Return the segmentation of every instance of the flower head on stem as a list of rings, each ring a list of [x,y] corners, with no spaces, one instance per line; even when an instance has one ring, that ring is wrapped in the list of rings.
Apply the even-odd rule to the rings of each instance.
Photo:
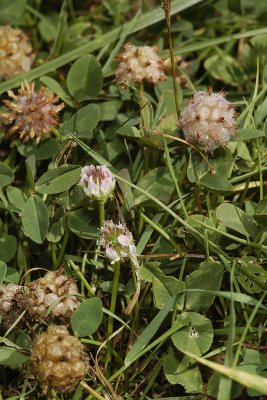
[[[80,180],[79,184],[83,187],[85,194],[90,198],[95,200],[104,201],[108,198],[115,188],[115,180],[111,171],[105,166],[97,166],[91,165],[83,167],[81,171]]]

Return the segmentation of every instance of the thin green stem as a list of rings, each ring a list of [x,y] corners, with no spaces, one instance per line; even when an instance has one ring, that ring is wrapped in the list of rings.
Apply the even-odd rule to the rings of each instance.
[[[105,202],[104,200],[100,200],[98,201],[99,209],[99,221],[100,227],[103,227],[105,219]]]
[[[57,264],[56,249],[56,245],[55,243],[51,243],[51,253],[53,268],[53,270],[56,270],[57,268]]]
[[[114,276],[112,284],[112,291],[110,307],[110,311],[113,315],[114,314],[116,306],[118,290],[119,283],[120,269],[120,261],[117,261],[114,266]],[[114,320],[112,315],[109,315],[107,331],[107,337],[109,337],[112,335],[113,331]]]
[[[95,297],[95,293],[94,291],[88,282],[85,278],[83,274],[79,269],[77,265],[71,260],[68,260],[69,264],[78,276],[88,291],[91,296],[94,297]]]
[[[59,255],[57,259],[57,268],[59,267],[62,262],[64,255],[67,244],[69,237],[69,231],[68,227],[66,227],[62,243],[60,250]]]

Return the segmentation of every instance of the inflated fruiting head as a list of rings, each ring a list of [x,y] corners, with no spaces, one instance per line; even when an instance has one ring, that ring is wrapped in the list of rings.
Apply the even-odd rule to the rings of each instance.
[[[15,95],[13,91],[7,91],[12,100],[5,100],[4,102],[7,108],[7,112],[3,114],[6,123],[10,125],[9,132],[12,136],[12,134],[18,133],[23,142],[27,142],[31,139],[33,139],[38,143],[44,135],[50,133],[52,128],[59,125],[58,118],[58,113],[64,107],[63,103],[56,105],[59,99],[57,96],[55,96],[43,86],[36,92],[34,83],[30,83],[26,82],[22,83],[17,95]]]
[[[213,93],[211,89],[207,92],[196,92],[196,93],[182,112],[180,117],[179,124],[183,132],[186,139],[189,143],[193,143],[203,147],[207,152],[212,153],[218,147],[224,147],[229,141],[231,136],[236,133],[236,123],[234,106],[225,99],[223,92]]]
[[[29,371],[37,380],[43,389],[45,394],[50,388],[60,392],[72,391],[85,376],[89,369],[88,357],[85,352],[83,346],[78,339],[70,334],[65,326],[50,326],[47,331],[38,335],[33,344],[31,355],[29,359]]]
[[[116,79],[121,88],[125,89],[129,83],[141,83],[142,81],[146,81],[152,84],[157,84],[158,81],[166,80],[166,77],[164,73],[164,60],[160,58],[156,51],[158,51],[156,47],[145,46],[137,47],[129,43],[124,45],[125,51],[117,56],[119,63],[116,72]]]
[[[34,60],[35,56],[33,51],[32,46],[26,33],[25,33],[20,29],[15,29],[8,25],[3,25],[5,26],[0,26],[0,81],[9,79],[24,72],[26,72],[30,70]]]
[[[69,320],[70,317],[79,304],[79,300],[75,297],[78,293],[77,287],[73,279],[64,275],[62,269],[60,269],[54,272],[49,272],[43,277],[31,282],[28,286],[29,292],[27,299],[27,309],[29,314],[34,318],[38,319],[38,317],[46,317],[48,313],[53,316],[65,321]]]

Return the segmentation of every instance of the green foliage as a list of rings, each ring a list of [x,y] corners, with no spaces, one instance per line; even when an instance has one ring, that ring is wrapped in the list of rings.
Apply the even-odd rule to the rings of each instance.
[[[102,306],[101,300],[97,298],[92,298],[81,303],[78,307],[73,313],[71,319],[71,326],[74,334],[80,337],[84,337],[92,334],[97,331],[98,328],[101,323],[103,315]]]
[[[36,57],[32,69],[0,83],[2,101],[9,97],[7,90],[16,88],[24,79],[35,82],[35,88],[45,85],[64,105],[57,122],[37,142],[33,139],[23,143],[18,133],[10,135],[4,102],[1,106],[0,131],[0,285],[11,283],[23,286],[12,300],[4,286],[0,291],[0,360],[1,394],[2,398],[41,398],[43,389],[33,379],[28,383],[28,359],[34,338],[51,324],[63,324],[80,340],[89,356],[90,372],[73,393],[47,392],[48,398],[82,400],[91,398],[156,399],[192,399],[217,398],[221,400],[262,397],[266,395],[267,364],[265,354],[267,273],[266,268],[267,238],[266,161],[267,74],[266,53],[267,47],[266,0],[233,2],[225,1],[171,0],[171,33],[175,60],[173,81],[165,14],[160,4],[154,1],[107,0],[103,2],[2,0],[0,4],[0,22],[21,28],[29,35]],[[207,91],[210,86],[215,93],[224,90],[227,99],[235,107],[237,129],[228,144],[209,154],[196,143],[185,142],[178,116],[195,91]],[[167,79],[156,84],[128,82],[124,90],[116,84],[116,69],[126,42],[139,46],[156,46],[160,57],[165,58],[164,66]],[[69,303],[71,310],[62,318],[46,312],[44,317],[29,315],[27,309],[28,285],[44,275],[47,270],[67,276],[71,289],[74,281],[79,293],[69,293],[59,284],[59,296],[54,304]],[[105,165],[113,172],[117,183],[113,194],[103,203],[90,199],[79,184],[81,168],[87,165]],[[126,247],[122,260],[112,263],[112,247],[117,240],[112,236],[106,249],[103,244],[101,228],[104,220],[127,224],[137,251],[128,237],[121,235],[116,246]],[[136,60],[124,71],[130,75],[137,64]],[[44,289],[52,299],[55,284]],[[78,307],[73,306],[73,295],[80,301]],[[47,107],[41,118],[51,117]],[[100,174],[93,181],[99,185]],[[193,115],[197,123],[202,116]],[[127,241],[131,242],[130,254]]]

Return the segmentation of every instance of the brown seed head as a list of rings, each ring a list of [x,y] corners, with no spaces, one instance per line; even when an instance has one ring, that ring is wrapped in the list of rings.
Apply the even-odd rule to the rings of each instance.
[[[66,327],[64,326],[50,326],[47,331],[37,336],[33,344],[32,351],[29,361],[29,368],[30,374],[34,375],[36,379],[42,387],[45,393],[46,393],[48,389],[54,389],[61,392],[69,391],[73,390],[78,383],[84,378],[88,371],[89,367],[88,359],[83,346],[76,337],[70,335]]]
[[[1,320],[0,325],[7,329],[15,322],[25,309],[25,297],[24,292],[22,286],[11,283],[7,284],[0,284],[0,314]],[[23,322],[24,318],[18,323],[17,327],[21,326]]]
[[[26,72],[30,70],[34,60],[35,56],[31,44],[27,35],[23,31],[19,29],[15,29],[8,25],[0,26],[0,81],[9,79],[21,73]]]
[[[35,139],[37,143],[40,141],[44,134],[50,133],[53,126],[58,126],[58,113],[64,107],[63,103],[56,105],[54,104],[58,102],[59,98],[42,86],[38,91],[35,91],[35,84],[26,82],[22,83],[17,95],[15,95],[13,91],[8,91],[8,94],[13,100],[5,100],[4,102],[8,110],[3,115],[7,124],[12,125],[9,130],[9,134],[19,133],[23,142],[27,142],[31,139]]]
[[[73,279],[64,275],[62,269],[54,272],[49,272],[43,277],[31,282],[28,286],[29,292],[27,299],[27,309],[29,313],[33,318],[44,317],[50,306],[51,308],[50,314],[64,321],[68,321],[72,313],[78,306],[79,302],[75,296],[78,292],[77,287]]]

